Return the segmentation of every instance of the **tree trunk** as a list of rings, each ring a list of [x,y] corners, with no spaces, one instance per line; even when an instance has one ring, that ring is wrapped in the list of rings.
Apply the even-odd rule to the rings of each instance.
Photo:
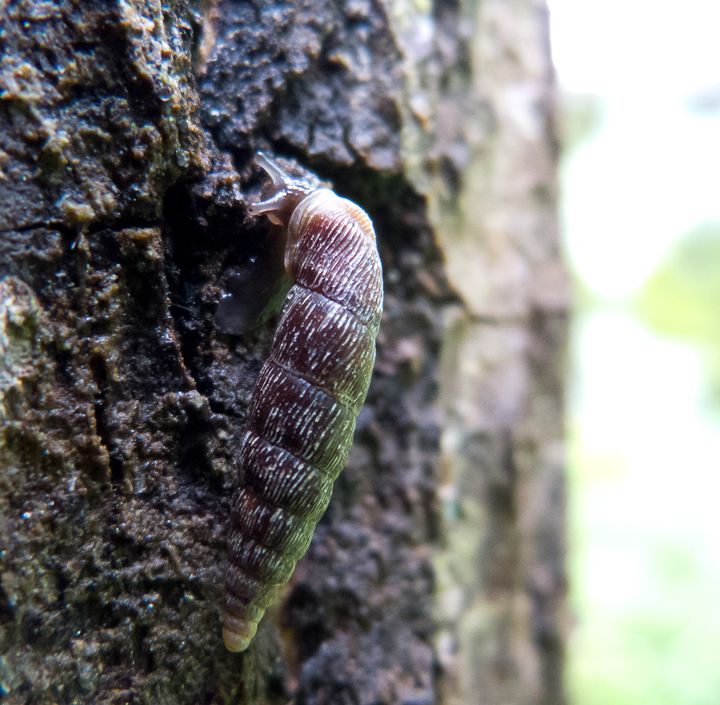
[[[11,0],[3,5],[0,74],[0,321],[1,471],[0,698],[9,703],[218,704],[557,705],[563,701],[561,682],[564,618],[561,368],[566,299],[555,220],[556,146],[546,8],[541,0],[437,1],[432,8],[400,0],[267,2],[120,0]],[[249,397],[272,337],[282,252],[277,232],[245,215],[259,183],[249,159],[259,147],[297,160],[371,213],[385,272],[386,304],[371,392],[358,424],[353,451],[311,545],[280,604],[266,616],[250,649],[240,656],[225,652],[220,635],[226,525]]]

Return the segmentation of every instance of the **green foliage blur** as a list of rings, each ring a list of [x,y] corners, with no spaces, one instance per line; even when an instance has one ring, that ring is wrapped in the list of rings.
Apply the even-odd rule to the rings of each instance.
[[[697,344],[701,348],[708,376],[708,402],[720,410],[720,222],[712,221],[692,230],[681,239],[649,279],[637,297],[636,310],[638,317],[661,335],[671,336]]]
[[[568,656],[568,689],[571,705],[720,705],[720,524],[716,505],[720,497],[720,334],[720,222],[708,218],[678,235],[651,271],[638,273],[637,286],[627,295],[612,298],[593,287],[600,275],[568,254],[576,289],[572,334],[568,413],[570,503],[569,562],[573,624]],[[602,99],[573,94],[564,100],[565,181],[573,176],[572,164],[589,144],[602,151],[604,128]],[[587,237],[580,222],[572,221],[565,233],[569,254],[578,238]],[[598,198],[608,198],[590,183]]]

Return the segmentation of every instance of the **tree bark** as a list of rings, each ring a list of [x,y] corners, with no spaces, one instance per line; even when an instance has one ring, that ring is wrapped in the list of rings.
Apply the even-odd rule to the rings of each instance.
[[[567,287],[558,249],[555,209],[556,137],[546,9],[542,0],[436,1],[432,8],[400,0],[267,2],[119,0],[8,1],[3,7],[0,72],[0,415],[0,560],[0,698],[9,703],[216,704],[560,705],[564,625],[562,410],[562,365]],[[276,232],[245,215],[259,183],[249,160],[258,147],[297,160],[371,213],[385,272],[386,303],[372,388],[358,424],[353,451],[311,545],[280,604],[266,616],[249,651],[238,656],[225,652],[220,635],[226,523],[249,396],[271,341],[283,253]]]

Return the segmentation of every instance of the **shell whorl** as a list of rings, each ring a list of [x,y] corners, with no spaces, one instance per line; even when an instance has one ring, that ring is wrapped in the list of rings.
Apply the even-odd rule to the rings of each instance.
[[[223,635],[228,650],[241,652],[250,644],[265,609],[274,601],[291,576],[297,561],[307,551],[315,525],[330,501],[333,482],[345,466],[352,441],[356,416],[366,397],[375,357],[375,342],[383,304],[382,272],[371,221],[361,208],[326,188],[316,188],[287,175],[279,166],[263,155],[256,160],[273,179],[270,196],[250,208],[251,214],[264,214],[289,229],[284,264],[294,283],[284,303],[268,360],[261,370],[251,401],[248,429],[239,460],[245,483],[236,493],[232,504]]]

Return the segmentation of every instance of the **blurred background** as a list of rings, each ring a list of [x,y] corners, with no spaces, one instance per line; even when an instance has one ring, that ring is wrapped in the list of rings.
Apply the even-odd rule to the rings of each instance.
[[[574,705],[717,705],[720,701],[720,523],[720,216],[720,3],[712,0],[550,0],[552,46],[562,97],[564,144],[562,217],[566,252],[575,283],[568,407],[570,458],[570,571],[574,625],[569,650],[568,688]]]

